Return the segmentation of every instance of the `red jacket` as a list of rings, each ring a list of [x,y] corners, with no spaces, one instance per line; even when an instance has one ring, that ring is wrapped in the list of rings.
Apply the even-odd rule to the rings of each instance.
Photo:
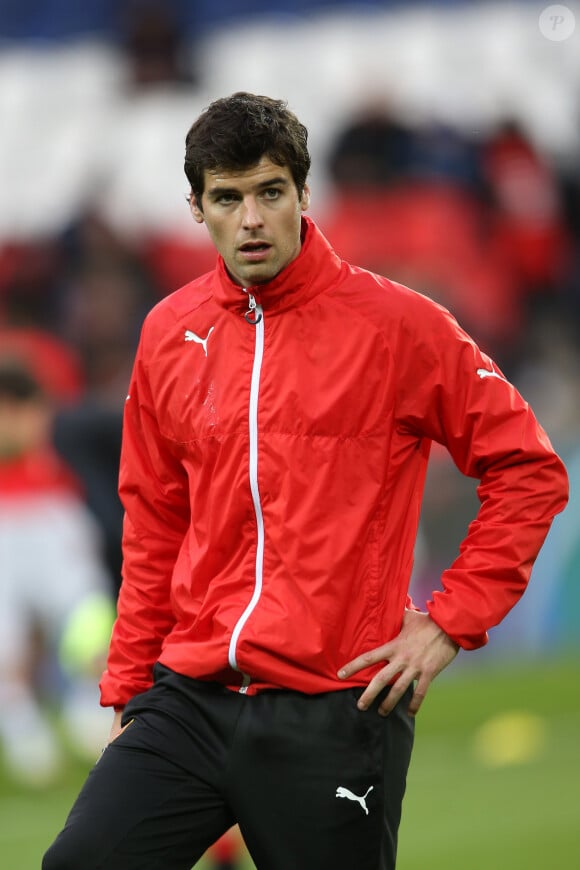
[[[284,687],[312,693],[365,684],[378,666],[339,682],[335,672],[350,659],[393,638],[399,632],[406,604],[430,441],[444,443],[463,473],[480,479],[481,508],[453,565],[442,575],[443,588],[428,605],[432,617],[461,647],[474,648],[486,643],[486,630],[500,621],[524,591],[532,565],[554,516],[567,502],[567,473],[526,403],[446,311],[422,295],[340,260],[312,222],[304,219],[304,242],[299,256],[272,281],[250,291],[256,303],[256,326],[244,317],[252,297],[229,279],[223,264],[160,302],[150,313],[144,326],[126,406],[119,490],[126,509],[124,532],[124,575],[108,665],[101,684],[103,705],[120,705],[150,685],[156,660],[181,673],[252,693],[268,687]]]

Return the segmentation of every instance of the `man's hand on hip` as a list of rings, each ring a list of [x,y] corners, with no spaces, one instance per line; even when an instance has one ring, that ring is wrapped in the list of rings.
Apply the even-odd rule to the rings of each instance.
[[[413,681],[418,680],[409,706],[409,714],[416,715],[432,681],[457,655],[459,647],[431,618],[427,613],[406,609],[401,630],[393,640],[375,649],[361,655],[344,666],[338,673],[339,678],[344,679],[379,662],[387,663],[373,678],[359,699],[358,706],[361,710],[367,709],[380,692],[388,685],[392,683],[389,693],[379,707],[381,716],[390,713]]]

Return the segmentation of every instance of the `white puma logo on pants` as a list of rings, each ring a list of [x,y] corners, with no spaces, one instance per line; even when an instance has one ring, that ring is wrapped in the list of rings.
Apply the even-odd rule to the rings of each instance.
[[[347,788],[342,786],[338,786],[335,797],[340,798],[345,798],[349,800],[358,802],[367,816],[369,813],[366,803],[366,798],[373,789],[375,787],[371,786],[363,796],[359,796],[355,794]]]

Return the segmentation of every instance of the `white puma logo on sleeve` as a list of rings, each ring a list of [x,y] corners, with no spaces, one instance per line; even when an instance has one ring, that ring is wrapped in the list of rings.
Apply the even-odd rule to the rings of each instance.
[[[476,372],[478,376],[482,379],[490,377],[494,377],[499,379],[503,381],[507,381],[504,377],[493,369],[489,370],[484,368],[478,368]]]

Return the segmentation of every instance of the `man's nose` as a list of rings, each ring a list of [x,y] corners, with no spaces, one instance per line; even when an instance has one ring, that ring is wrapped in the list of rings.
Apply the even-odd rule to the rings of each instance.
[[[254,197],[249,197],[243,200],[242,211],[242,219],[244,227],[248,229],[254,228],[260,226],[263,222],[260,210],[257,202]]]

